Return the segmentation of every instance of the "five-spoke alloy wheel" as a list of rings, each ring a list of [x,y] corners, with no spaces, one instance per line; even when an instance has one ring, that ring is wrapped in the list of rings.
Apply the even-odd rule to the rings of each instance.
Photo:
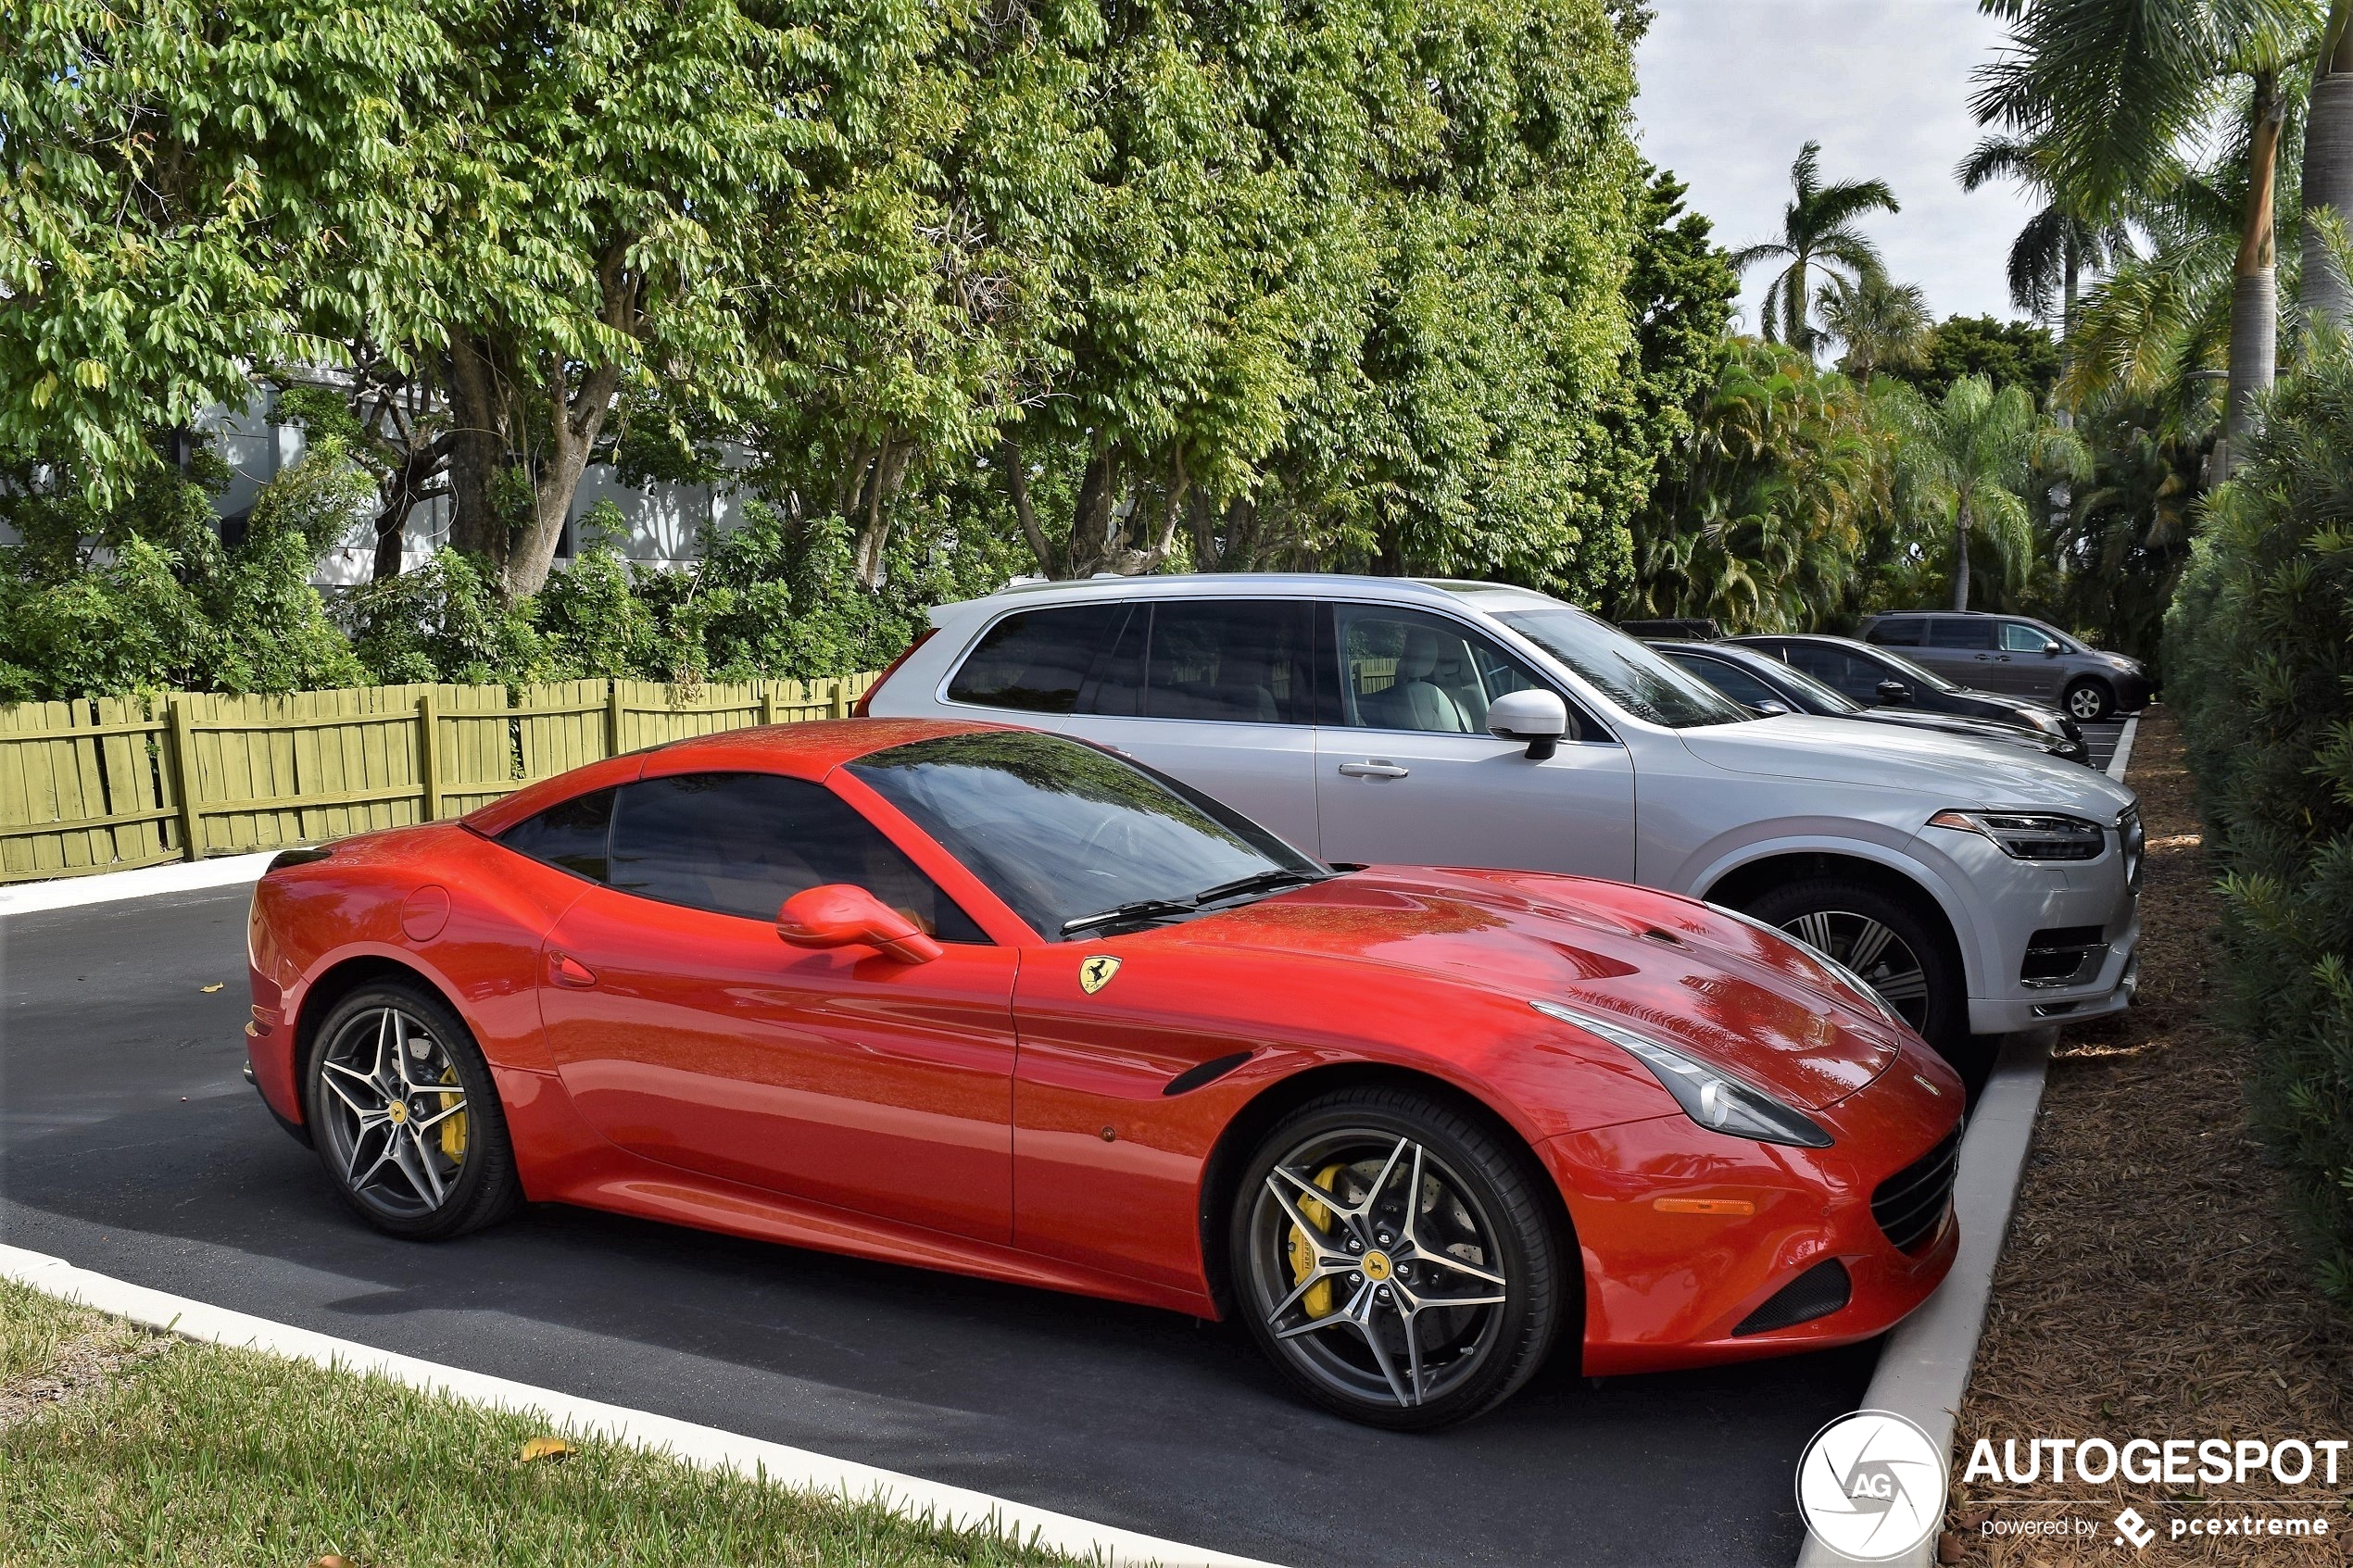
[[[365,1219],[391,1234],[418,1238],[455,1236],[501,1218],[520,1198],[503,1117],[485,1065],[467,1029],[447,1005],[420,986],[390,983],[365,987],[339,1002],[317,1031],[306,1079],[307,1109],[314,1147],[346,1200]]]
[[[1403,1089],[1359,1089],[1309,1103],[1272,1130],[1246,1173],[1235,1210],[1231,1254],[1239,1309],[1268,1354],[1315,1399],[1356,1420],[1399,1428],[1432,1428],[1469,1418],[1505,1398],[1540,1366],[1562,1316],[1561,1246],[1525,1157],[1516,1158],[1480,1123],[1441,1101]]]

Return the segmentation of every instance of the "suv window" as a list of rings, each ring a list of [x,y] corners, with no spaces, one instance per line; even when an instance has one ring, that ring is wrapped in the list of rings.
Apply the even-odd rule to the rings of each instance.
[[[1001,619],[985,633],[950,681],[947,695],[950,701],[1063,716],[1074,712],[1078,695],[1098,654],[1126,610],[1123,604],[1102,603],[1018,612]]]
[[[608,839],[615,790],[609,787],[564,801],[510,827],[498,836],[498,843],[522,854],[590,880],[604,882],[608,875]]]
[[[1872,623],[1867,634],[1867,640],[1877,645],[1908,646],[1920,645],[1926,623],[1920,617],[1882,617]]]
[[[1079,702],[1078,710],[1091,714],[1238,722],[1302,724],[1313,722],[1313,605],[1306,600],[1149,602],[1135,606],[1110,655]]]
[[[1961,649],[1991,649],[1994,646],[1994,623],[1989,621],[1947,616],[1931,621],[1927,646],[1942,648]]]
[[[1488,707],[1494,698],[1514,691],[1545,686],[1529,668],[1483,636],[1450,620],[1412,609],[1340,602],[1334,606],[1342,722],[1353,727],[1430,733],[1486,734]],[[1570,741],[1579,738],[1577,719],[1572,713]]]
[[[2004,651],[2040,654],[2046,644],[2054,640],[2049,633],[2040,627],[2022,622],[2005,621],[1999,627],[2000,646]]]
[[[647,780],[623,788],[611,816],[610,884],[619,890],[658,900],[755,920],[773,921],[783,901],[815,885],[841,883],[862,886],[944,942],[982,942],[988,940],[968,916],[854,809],[817,783],[767,773],[704,771]]]

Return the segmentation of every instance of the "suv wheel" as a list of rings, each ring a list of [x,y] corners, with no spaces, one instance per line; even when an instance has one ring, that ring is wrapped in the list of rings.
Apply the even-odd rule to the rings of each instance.
[[[2080,723],[2095,722],[2108,718],[2115,709],[2114,696],[2106,684],[2095,679],[2084,678],[2070,684],[2065,691],[2062,701],[2067,713]]]
[[[1747,904],[1746,913],[1823,951],[1859,974],[1940,1053],[1951,1059],[1969,1036],[1965,978],[1936,931],[1912,906],[1869,884],[1841,877],[1819,877],[1777,886]]]

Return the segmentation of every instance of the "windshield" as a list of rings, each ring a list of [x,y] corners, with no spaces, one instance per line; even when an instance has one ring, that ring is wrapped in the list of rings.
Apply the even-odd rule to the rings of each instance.
[[[945,736],[880,751],[849,764],[849,771],[925,830],[1040,935],[1052,941],[1105,934],[1122,925],[1188,916],[1203,893],[1249,880],[1255,885],[1219,897],[1214,903],[1325,877],[1327,870],[1227,808],[1179,783],[1101,750],[1052,735],[1021,732],[988,732]],[[1180,905],[1113,920],[1090,920],[1132,904]]]
[[[1667,727],[1680,728],[1748,721],[1757,715],[1648,647],[1584,612],[1565,605],[1494,611],[1495,618],[1538,646],[1634,716]]]

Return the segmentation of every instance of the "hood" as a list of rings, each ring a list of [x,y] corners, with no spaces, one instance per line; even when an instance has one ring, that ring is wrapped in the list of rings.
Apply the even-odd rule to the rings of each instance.
[[[1768,721],[1676,731],[1688,750],[1702,762],[1729,772],[1909,791],[1950,807],[2023,807],[2072,811],[2107,823],[2136,798],[2099,771],[2009,743],[1929,729],[1903,729],[1843,718],[1789,716]]]
[[[1903,1033],[1832,983],[1794,947],[1687,899],[1617,884],[1532,873],[1372,867],[1154,933],[1164,942],[1256,948],[1410,973],[1490,997],[1526,1002],[1546,1000],[1606,1015],[1734,1073],[1798,1109],[1818,1110],[1862,1088],[1896,1058]],[[1525,1022],[1536,1029],[1568,1029],[1529,1009]]]
[[[2064,738],[2021,725],[1955,714],[1933,713],[1914,709],[1881,709],[1868,710],[1867,721],[1949,734],[2045,750],[2066,744]],[[1862,718],[1867,715],[1845,715],[1841,717]]]

